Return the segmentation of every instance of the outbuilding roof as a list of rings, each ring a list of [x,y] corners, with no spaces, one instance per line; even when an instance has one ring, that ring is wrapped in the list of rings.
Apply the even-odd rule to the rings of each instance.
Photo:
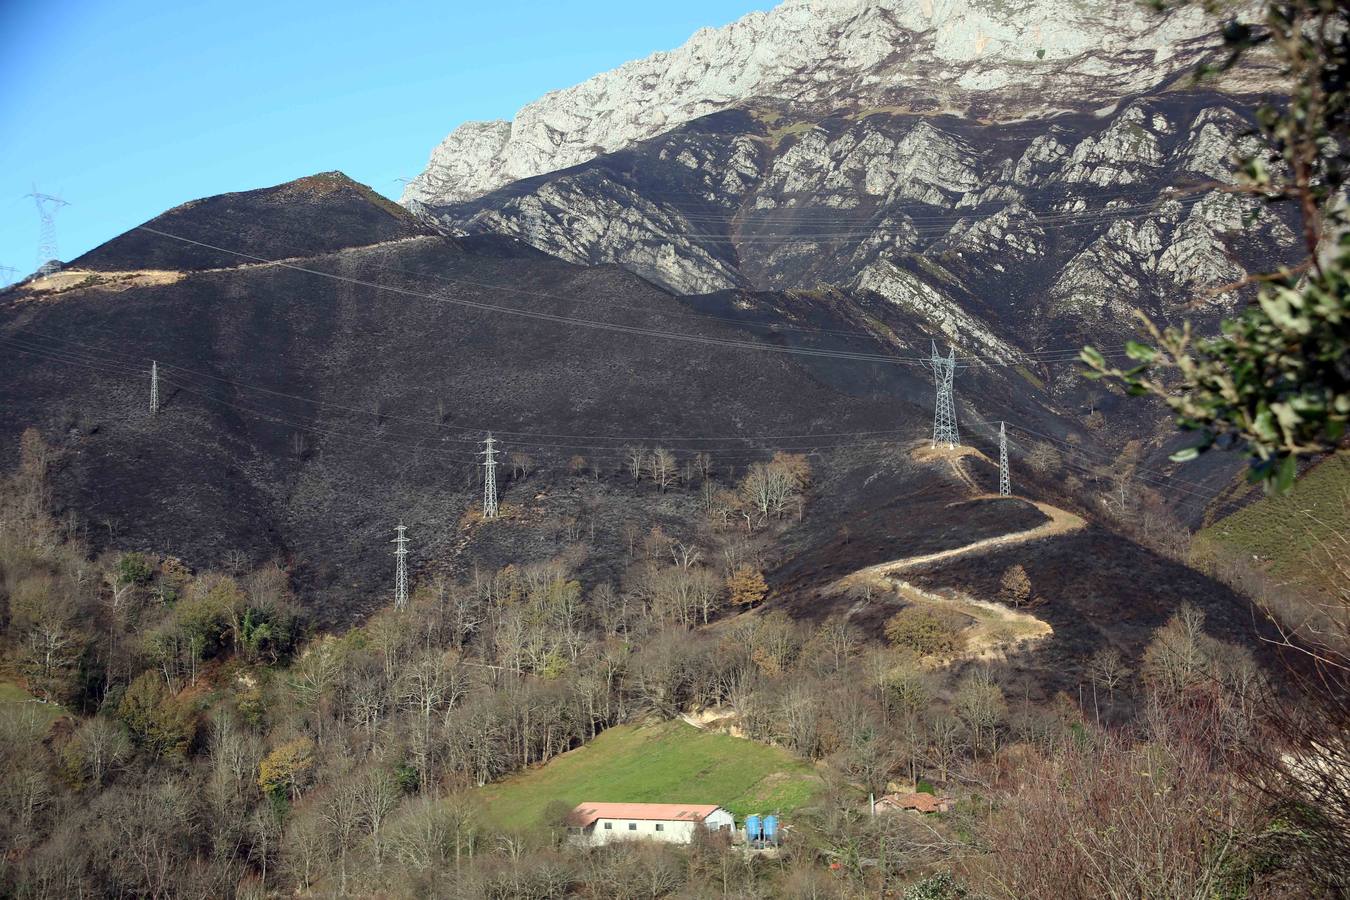
[[[585,828],[601,819],[652,820],[701,822],[721,807],[714,804],[625,803],[583,802],[574,808],[568,819],[568,826]]]

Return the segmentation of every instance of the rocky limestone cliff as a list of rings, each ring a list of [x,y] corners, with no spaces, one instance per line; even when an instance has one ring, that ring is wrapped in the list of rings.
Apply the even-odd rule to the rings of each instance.
[[[677,50],[652,54],[525,105],[512,121],[472,122],[459,126],[433,151],[426,170],[406,186],[403,202],[441,205],[468,200],[513,181],[566,168],[653,137],[707,114],[747,104],[822,114],[841,107],[940,112],[984,120],[1034,117],[1106,106],[1126,96],[1155,89],[1212,52],[1216,39],[1212,21],[1195,5],[1161,16],[1130,0],[788,0],[771,11],[752,13],[726,27],[701,29]],[[1122,136],[1106,136],[1106,142],[1085,154],[1111,155]]]
[[[1223,287],[1250,272],[1293,259],[1298,245],[1288,211],[1225,192],[1233,154],[1253,149],[1249,114],[1243,104],[1221,93],[1173,90],[1129,101],[1111,113],[1066,115],[1046,121],[984,124],[957,117],[871,111],[802,119],[763,109],[725,111],[570,169],[519,182],[473,201],[434,208],[444,223],[466,232],[502,232],[574,263],[617,263],[678,293],[693,294],[723,289],[810,290],[825,287],[874,293],[923,317],[936,333],[968,336],[969,349],[999,361],[1011,360],[1019,346],[1029,351],[1129,331],[1136,306],[1165,318],[1184,309],[1221,314],[1232,311],[1240,297]]]

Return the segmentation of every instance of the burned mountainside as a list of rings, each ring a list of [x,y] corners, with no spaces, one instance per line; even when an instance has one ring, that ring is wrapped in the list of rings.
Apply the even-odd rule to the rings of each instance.
[[[506,450],[530,453],[546,471],[561,472],[574,455],[618,480],[626,444],[665,445],[684,458],[708,450],[726,476],[775,449],[832,452],[830,448],[921,436],[930,425],[931,382],[917,355],[925,343],[920,326],[895,309],[876,312],[907,340],[904,356],[833,307],[789,295],[729,292],[698,298],[678,298],[617,267],[577,267],[502,238],[448,238],[339,175],[329,174],[270,189],[186,204],[74,261],[62,272],[8,291],[0,308],[0,340],[4,341],[0,442],[11,463],[20,430],[36,426],[59,452],[53,487],[57,507],[77,513],[95,545],[175,553],[195,565],[217,565],[232,552],[291,560],[334,618],[355,601],[378,604],[388,571],[387,535],[400,518],[411,526],[419,569],[464,566],[462,518],[479,495],[478,443],[487,429],[496,430]],[[988,400],[987,414],[966,406],[969,419],[1011,414],[1059,436],[1080,433],[1023,377],[992,367],[969,373],[970,393]],[[150,362],[162,375],[159,412],[147,409]],[[531,495],[507,484],[505,502],[529,503]]]

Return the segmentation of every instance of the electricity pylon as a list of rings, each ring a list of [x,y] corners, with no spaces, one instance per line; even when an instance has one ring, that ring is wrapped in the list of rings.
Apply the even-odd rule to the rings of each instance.
[[[0,289],[10,286],[14,283],[19,273],[18,268],[7,266],[0,266]]]
[[[407,549],[407,540],[405,534],[406,527],[401,522],[396,528],[396,538],[391,542],[397,544],[394,553],[396,560],[395,586],[394,609],[399,610],[405,608],[408,600]]]
[[[159,378],[157,370],[157,361],[152,361],[152,367],[150,375],[150,395],[149,406],[151,414],[157,413],[159,406]]]
[[[496,464],[495,457],[495,440],[489,432],[484,443],[484,449],[481,453],[484,457],[484,485],[483,518],[488,519],[496,518],[498,511],[497,489],[495,473]]]
[[[1007,441],[1005,423],[1001,422],[999,436],[1000,472],[1000,479],[999,492],[1001,496],[1010,496],[1011,492],[1008,460]]]
[[[953,388],[956,366],[954,347],[950,349],[949,356],[944,358],[939,355],[933,341],[930,365],[934,373],[936,393],[933,438],[933,447],[944,443],[951,449],[959,444],[959,432],[956,417]]]
[[[40,231],[37,258],[37,274],[42,275],[54,270],[57,260],[58,251],[55,224],[55,217],[60,208],[70,204],[58,197],[38,192],[35,185],[33,191],[27,196],[33,198],[40,217]]]

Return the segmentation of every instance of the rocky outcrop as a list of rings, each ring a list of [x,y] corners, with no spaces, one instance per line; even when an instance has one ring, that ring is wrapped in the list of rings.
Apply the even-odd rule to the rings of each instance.
[[[757,108],[719,113],[584,165],[520,183],[478,200],[436,209],[444,223],[457,229],[504,232],[573,262],[619,264],[680,294],[734,288],[765,290],[843,288],[898,304],[951,338],[969,330],[965,346],[1004,361],[1042,346],[1072,346],[1086,335],[1131,330],[1136,307],[1166,319],[1184,309],[1230,314],[1240,295],[1223,287],[1291,258],[1297,249],[1288,214],[1226,191],[1233,154],[1253,149],[1249,114],[1240,103],[1214,92],[1169,92],[1133,100],[1110,113],[1063,116],[1045,123],[980,124],[955,117],[885,112],[841,113],[816,119]]]
[[[962,308],[961,304],[918,277],[884,260],[877,260],[860,273],[853,287],[858,290],[875,294],[898,306],[908,315],[928,324],[933,331],[946,337],[949,342],[958,343],[964,348],[975,348],[985,359],[1003,363],[1013,363],[1023,358],[1017,349],[1001,339],[983,322]]]
[[[821,115],[838,108],[940,111],[975,119],[1027,118],[1111,105],[1122,97],[1152,89],[1194,65],[1217,44],[1212,23],[1197,5],[1159,16],[1138,3],[1104,0],[788,0],[771,11],[752,13],[726,27],[701,29],[682,47],[637,60],[524,106],[512,121],[469,122],[452,131],[432,153],[426,170],[407,185],[403,200],[438,205],[467,201],[510,182],[572,166],[651,138],[712,112],[747,105],[778,106]]]

